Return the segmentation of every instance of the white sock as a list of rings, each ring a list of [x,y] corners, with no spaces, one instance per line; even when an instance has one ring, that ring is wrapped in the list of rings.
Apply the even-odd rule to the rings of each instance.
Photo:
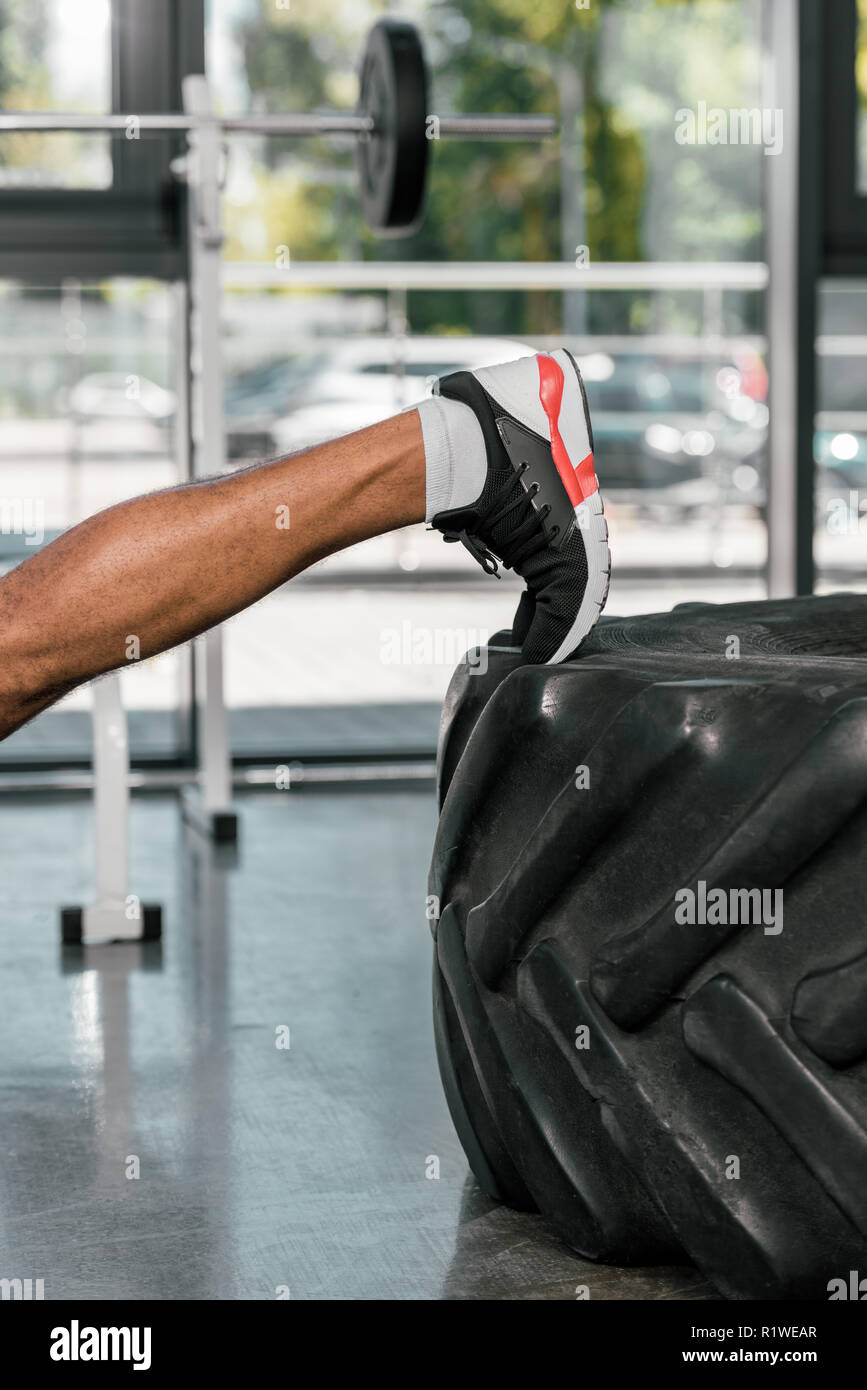
[[[474,412],[465,403],[434,395],[422,401],[417,407],[422,428],[426,466],[426,520],[430,521],[442,511],[470,505],[478,499],[484,486],[487,470],[487,455],[482,429]]]

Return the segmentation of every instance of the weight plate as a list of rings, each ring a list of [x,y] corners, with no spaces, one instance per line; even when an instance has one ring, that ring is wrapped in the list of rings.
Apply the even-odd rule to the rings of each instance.
[[[375,131],[357,141],[357,165],[363,214],[368,225],[381,235],[404,235],[415,229],[422,218],[429,144],[426,134],[427,102],[427,79],[419,33],[410,23],[386,17],[375,24],[369,33],[361,66],[359,108],[374,117]]]

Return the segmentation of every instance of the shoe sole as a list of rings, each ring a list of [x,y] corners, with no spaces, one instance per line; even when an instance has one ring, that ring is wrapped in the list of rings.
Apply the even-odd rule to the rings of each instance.
[[[566,635],[550,657],[543,664],[557,664],[574,652],[598,621],[607,599],[611,566],[607,526],[594,466],[592,430],[584,385],[576,361],[568,350],[558,349],[550,354],[541,353],[520,359],[503,368],[481,369],[474,374],[493,400],[499,402],[521,424],[549,441],[553,463],[583,538],[587,564],[587,581],[582,600]],[[578,394],[571,390],[571,372],[578,381]]]
[[[594,466],[592,431],[584,383],[572,354],[562,349],[551,355],[539,354],[536,359],[540,377],[540,397],[548,419],[553,459],[575,513],[576,522],[583,538],[587,562],[587,583],[581,604],[569,631],[555,652],[544,664],[557,664],[574,651],[595,626],[604,608],[609,590],[611,565],[607,523]],[[570,366],[576,376],[581,397],[583,419],[579,424],[563,412],[563,402],[567,395],[567,381],[565,373]],[[586,431],[586,437],[582,437],[581,424]]]

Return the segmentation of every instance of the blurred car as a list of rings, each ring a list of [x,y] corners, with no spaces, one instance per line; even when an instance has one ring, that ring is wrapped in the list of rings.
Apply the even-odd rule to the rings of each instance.
[[[606,494],[640,511],[675,508],[684,518],[700,509],[717,506],[723,500],[753,507],[762,505],[760,483],[769,410],[764,402],[768,382],[760,356],[750,347],[738,348],[729,360],[718,361],[638,351],[606,350],[602,339],[599,349],[578,357],[589,399],[600,474]]]
[[[273,423],[272,432],[277,452],[288,452],[317,444],[380,421],[422,400],[429,392],[432,381],[448,373],[511,360],[533,353],[532,346],[516,341],[496,338],[419,335],[402,338],[365,338],[348,342],[322,355],[297,390],[295,407]]]
[[[227,456],[231,461],[264,457],[277,452],[272,428],[275,421],[289,410],[300,395],[302,387],[321,369],[322,354],[312,356],[292,355],[264,363],[227,377],[224,392]]]
[[[587,389],[605,494],[640,511],[675,508],[685,517],[725,501],[760,510],[764,506],[763,463],[768,418],[766,369],[758,352],[749,345],[735,346],[729,358],[713,360],[638,350],[607,349],[603,338],[598,349],[577,355]],[[227,384],[226,405],[230,458],[245,458],[293,452],[371,425],[423,399],[436,377],[530,354],[536,349],[527,343],[497,338],[422,335],[403,337],[357,337],[304,356],[266,364],[236,376]]]
[[[860,431],[826,429],[817,430],[814,435],[813,452],[816,465],[815,480],[815,523],[818,528],[826,527],[833,513],[837,525],[844,513],[850,514],[849,525],[855,524],[852,519],[867,514],[867,434]],[[724,499],[727,503],[744,503],[755,509],[766,521],[767,501],[764,438],[755,454],[745,458],[729,471]]]
[[[115,372],[101,372],[87,375],[67,390],[65,398],[65,409],[80,421],[147,419],[159,425],[169,425],[176,408],[176,400],[174,394],[139,374]]]
[[[841,519],[845,518],[845,524],[867,530],[867,505],[867,435],[854,431],[836,431],[825,429],[817,432],[814,438],[814,457],[817,465],[815,489],[815,517],[817,526],[827,526],[833,520],[833,525],[841,525]]]

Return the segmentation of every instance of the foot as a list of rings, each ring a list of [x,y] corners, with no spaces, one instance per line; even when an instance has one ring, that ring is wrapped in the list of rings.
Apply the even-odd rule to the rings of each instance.
[[[481,492],[472,504],[438,512],[431,520],[448,541],[461,541],[487,572],[498,573],[498,562],[520,574],[527,584],[513,627],[513,638],[529,663],[557,663],[571,656],[596,623],[607,598],[610,568],[607,529],[594,468],[592,433],[583,382],[570,352],[560,348],[552,353],[524,357],[500,366],[454,373],[439,380],[435,392],[470,407],[481,426],[487,455],[487,472]]]

